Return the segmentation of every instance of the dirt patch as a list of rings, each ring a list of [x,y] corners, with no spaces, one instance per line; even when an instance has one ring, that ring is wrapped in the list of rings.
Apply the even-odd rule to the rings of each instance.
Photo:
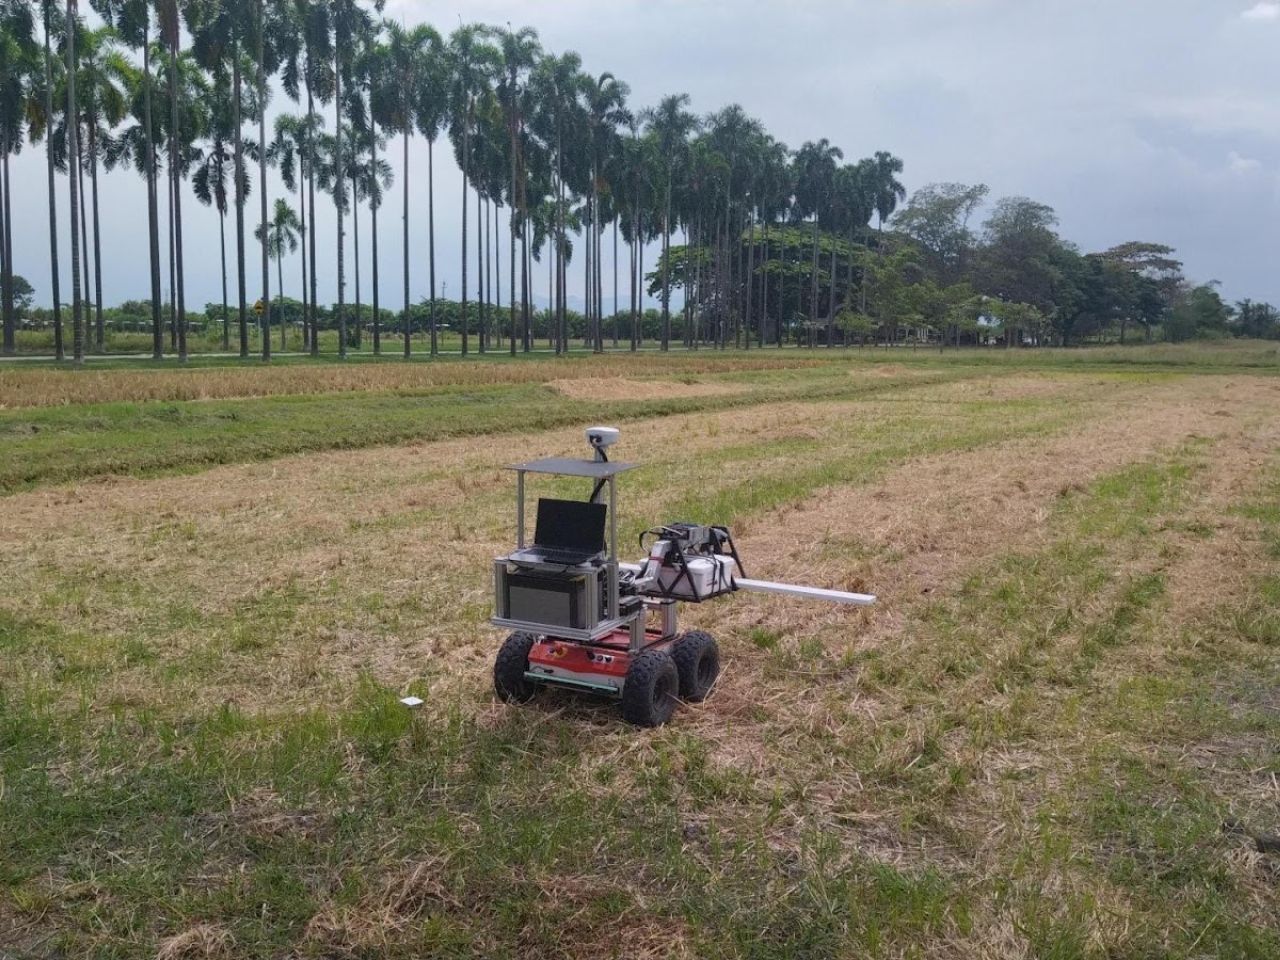
[[[715,396],[743,392],[746,387],[719,383],[711,383],[694,381],[646,380],[634,380],[618,378],[580,378],[549,381],[548,386],[570,399],[596,402],[614,400],[653,400],[669,398]]]

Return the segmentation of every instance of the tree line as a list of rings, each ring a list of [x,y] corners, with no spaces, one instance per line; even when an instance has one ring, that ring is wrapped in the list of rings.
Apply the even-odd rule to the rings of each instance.
[[[1214,287],[1188,284],[1170,247],[1136,242],[1087,256],[1058,236],[1054,211],[1025,197],[999,200],[980,229],[970,223],[987,201],[987,187],[935,183],[907,197],[902,160],[883,150],[851,163],[825,138],[789,149],[737,104],[700,117],[681,93],[641,109],[629,103],[629,86],[611,73],[588,74],[577,54],[545,51],[534,29],[464,24],[448,35],[383,20],[384,0],[89,0],[105,26],[86,25],[75,0],[0,0],[0,293],[4,353],[15,351],[18,289],[13,268],[10,157],[30,144],[46,155],[54,351],[59,359],[103,349],[109,313],[102,305],[99,173],[120,167],[134,170],[146,183],[151,353],[188,355],[182,204],[191,197],[219,214],[223,346],[248,357],[258,298],[266,334],[274,318],[300,323],[307,351],[320,352],[320,329],[335,327],[342,356],[367,327],[376,353],[392,335],[408,357],[416,324],[435,354],[445,327],[460,335],[462,351],[529,350],[540,335],[559,353],[577,336],[596,350],[619,335],[630,345],[741,346],[917,341],[1069,344],[1115,331],[1176,339],[1216,331],[1276,335],[1277,311],[1263,303],[1227,307]],[[447,302],[436,284],[434,161],[437,147],[450,150],[462,173],[460,205],[461,290]],[[401,289],[383,296],[379,212],[395,190],[387,154],[401,151]],[[413,302],[409,218],[427,217],[427,298]],[[425,204],[410,189],[409,146],[414,137],[426,141]],[[59,254],[64,228],[71,252],[71,317],[64,318]],[[336,268],[337,304],[318,304],[317,273]],[[297,106],[267,126],[267,105],[276,86]],[[317,237],[317,202],[333,204],[337,236]],[[300,276],[301,301],[282,301],[285,258]],[[551,303],[534,310],[532,289],[537,270],[544,270]],[[277,169],[288,195],[268,198],[267,166]],[[353,299],[348,303],[347,231],[355,251]],[[372,277],[361,277],[361,240],[372,252]],[[605,312],[605,275],[611,269],[614,310]],[[661,304],[646,323],[645,292]],[[656,242],[662,252],[646,267],[645,249]],[[259,348],[269,360],[273,338],[264,334]]]

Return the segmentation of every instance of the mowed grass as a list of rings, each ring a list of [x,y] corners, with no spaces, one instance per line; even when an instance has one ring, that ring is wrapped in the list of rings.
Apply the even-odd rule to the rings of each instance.
[[[587,408],[537,381],[433,395],[431,409],[457,410],[457,427],[414,437],[415,448],[324,453],[319,440],[273,465],[234,464],[288,454],[271,414],[211,473],[198,461],[141,461],[125,446],[110,472],[137,477],[122,485],[65,487],[50,469],[10,485],[0,541],[0,950],[35,957],[972,957],[1273,957],[1280,949],[1276,862],[1253,838],[1280,831],[1274,788],[1280,667],[1280,465],[1272,380],[1248,374],[974,370],[971,364],[873,373],[835,361],[810,369],[700,370],[687,376],[742,389],[670,400],[611,401]],[[692,622],[721,636],[727,671],[713,698],[654,733],[624,727],[609,704],[557,694],[520,709],[493,704],[486,673],[499,636],[485,627],[486,560],[509,536],[510,483],[497,467],[527,454],[578,449],[578,427],[602,413],[625,418],[622,457],[644,463],[623,484],[626,534],[673,517],[733,522],[757,567],[784,567],[834,586],[859,576],[885,601],[867,614],[743,596],[692,612]],[[304,401],[335,432],[341,402],[386,411],[413,398],[355,393]],[[99,432],[142,439],[156,426],[141,403]],[[922,587],[919,575],[934,541],[969,543]],[[1001,541],[983,535],[998,510],[1026,519]],[[1041,499],[1019,497],[1020,477],[1053,470]],[[904,542],[885,542],[872,527],[897,508]],[[1128,452],[1082,469],[1076,460],[1132,437]],[[410,691],[428,700],[416,715],[395,702]],[[74,463],[51,435],[45,462]],[[250,413],[286,399],[236,400]]]

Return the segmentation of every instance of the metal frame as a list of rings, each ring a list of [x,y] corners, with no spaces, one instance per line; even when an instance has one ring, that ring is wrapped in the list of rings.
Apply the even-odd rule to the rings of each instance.
[[[616,505],[616,476],[635,468],[635,464],[598,459],[593,461],[564,458],[547,458],[510,465],[517,476],[517,550],[525,548],[525,474],[535,474],[580,477],[606,483],[608,491],[608,556],[600,568],[583,566],[575,568],[587,573],[602,569],[606,578],[605,610],[601,611],[596,607],[598,594],[593,586],[588,592],[588,610],[593,626],[584,630],[494,616],[490,622],[501,627],[582,642],[593,642],[631,624],[631,646],[637,651],[644,638],[643,621],[647,608],[641,603],[634,612],[622,616],[620,605]],[[495,558],[494,578],[497,611],[503,609],[499,585],[510,556]],[[522,564],[521,566],[559,571],[567,569],[559,565]],[[641,628],[637,631],[634,625],[638,620]]]

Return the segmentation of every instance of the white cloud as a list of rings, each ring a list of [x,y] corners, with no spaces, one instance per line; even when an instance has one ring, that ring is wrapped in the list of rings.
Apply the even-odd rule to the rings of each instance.
[[[1261,169],[1262,164],[1259,160],[1244,156],[1235,151],[1231,151],[1228,156],[1228,168],[1234,175],[1245,176],[1254,173]]]
[[[1262,0],[1241,14],[1241,19],[1256,21],[1275,21],[1280,20],[1280,2],[1269,2],[1269,0]]]

